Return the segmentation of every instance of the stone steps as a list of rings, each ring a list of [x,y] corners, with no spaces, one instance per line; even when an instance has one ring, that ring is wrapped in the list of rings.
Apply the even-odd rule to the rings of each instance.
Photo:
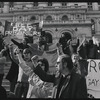
[[[2,85],[6,90],[8,93],[10,89],[10,82],[6,79],[5,78],[10,68],[11,62],[6,62],[6,64],[4,68],[4,77],[3,78]]]

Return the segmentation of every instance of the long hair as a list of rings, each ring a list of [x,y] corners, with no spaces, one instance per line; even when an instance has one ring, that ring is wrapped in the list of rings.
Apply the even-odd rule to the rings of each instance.
[[[46,58],[42,58],[37,61],[40,62],[38,61],[42,62],[45,66],[44,71],[47,72],[49,71],[49,64],[47,59]]]

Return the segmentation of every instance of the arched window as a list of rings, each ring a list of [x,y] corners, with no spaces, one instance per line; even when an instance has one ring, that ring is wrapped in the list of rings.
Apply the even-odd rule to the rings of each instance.
[[[67,21],[68,20],[68,16],[67,15],[63,15],[65,16],[62,16],[62,21]]]
[[[52,21],[52,17],[51,16],[47,16],[46,19],[46,21]]]
[[[36,20],[36,17],[34,16],[33,15],[30,19],[30,21]]]

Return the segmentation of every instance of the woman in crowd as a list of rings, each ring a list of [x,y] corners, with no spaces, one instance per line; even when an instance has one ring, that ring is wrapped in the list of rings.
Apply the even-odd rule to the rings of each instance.
[[[44,82],[34,73],[29,72],[29,70],[27,70],[32,68],[28,67],[23,59],[21,53],[20,55],[19,51],[17,51],[19,60],[20,63],[21,61],[20,65],[23,70],[26,74],[27,75],[29,76],[29,85],[30,83],[28,92],[27,97],[28,98],[48,98],[50,95],[50,91],[52,88],[52,84],[50,83]],[[49,64],[47,60],[48,59],[42,58],[38,60],[38,63],[41,68],[47,73],[49,72]],[[33,69],[31,70],[34,70],[34,66]]]

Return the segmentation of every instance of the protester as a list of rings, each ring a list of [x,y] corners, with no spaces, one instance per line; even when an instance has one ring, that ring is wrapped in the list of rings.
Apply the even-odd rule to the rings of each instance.
[[[93,44],[93,40],[89,40],[88,45],[87,54],[87,58],[90,59],[96,59],[96,57],[97,47],[98,46]]]
[[[71,54],[73,55],[71,56],[74,68],[75,72],[81,75],[81,68],[80,67],[82,66],[79,66],[79,59],[80,59],[79,55],[74,53],[75,54]]]
[[[68,40],[72,39],[70,38],[72,37],[68,35],[67,37],[67,35],[63,33],[60,38],[59,41],[59,42],[62,46],[62,49],[65,55],[66,54],[71,55],[70,48],[69,50],[69,45],[67,44]]]
[[[33,69],[32,69],[28,66],[26,64],[22,57],[22,56],[18,50],[17,52],[20,64],[21,67],[24,71],[29,77],[29,85],[30,83],[28,92],[27,97],[28,98],[48,98],[48,97],[50,94],[50,89],[52,88],[52,84],[50,83],[44,82],[35,74],[33,73],[35,72],[31,73],[30,71],[31,70],[29,69],[34,70],[34,66],[33,65]],[[47,74],[49,69],[49,64],[47,60],[48,59],[43,58],[41,59],[39,59],[38,62],[39,65]]]
[[[88,73],[88,61],[84,59],[80,59],[80,56],[77,54],[73,54],[72,56],[72,60],[74,67],[75,72],[79,74],[84,77],[86,77],[86,76]]]
[[[57,62],[57,67],[60,73],[60,79],[57,84],[58,85],[57,88],[57,93],[54,93],[57,95],[55,95],[56,97],[54,98],[87,98],[87,91],[86,82],[85,78],[78,74],[73,71],[72,72],[73,66],[73,64],[71,58],[64,55],[62,55],[58,57]],[[37,74],[43,81],[55,83],[56,82],[56,78],[55,75],[51,75],[47,74],[42,70],[40,66],[37,65],[37,60],[34,60],[35,56],[34,55],[33,60],[34,67],[37,67],[34,70],[35,74]]]
[[[14,48],[13,50],[13,46],[9,45],[8,50],[7,48],[6,52],[8,55],[10,59],[11,63],[10,69],[9,70],[5,78],[8,80],[9,80],[10,84],[10,92],[14,93],[15,86],[17,82],[18,74],[19,67],[17,63],[13,61],[11,53],[12,50],[14,53],[14,58],[16,56],[15,53]],[[12,43],[12,45],[13,45],[13,44]]]
[[[88,42],[85,37],[84,37],[82,41],[78,47],[77,50],[77,52],[82,59],[87,59],[87,57],[88,51],[87,53],[88,46]]]
[[[17,83],[15,87],[15,96],[18,98],[23,98],[21,97],[26,98],[29,86],[28,77],[23,71],[21,67],[19,66],[19,71],[18,76]],[[23,57],[26,63],[31,67],[32,67],[31,56],[32,52],[31,54],[31,51],[27,48],[23,50]],[[14,57],[14,55],[13,51],[11,51],[12,57],[13,60],[19,65],[19,62],[17,57]]]

